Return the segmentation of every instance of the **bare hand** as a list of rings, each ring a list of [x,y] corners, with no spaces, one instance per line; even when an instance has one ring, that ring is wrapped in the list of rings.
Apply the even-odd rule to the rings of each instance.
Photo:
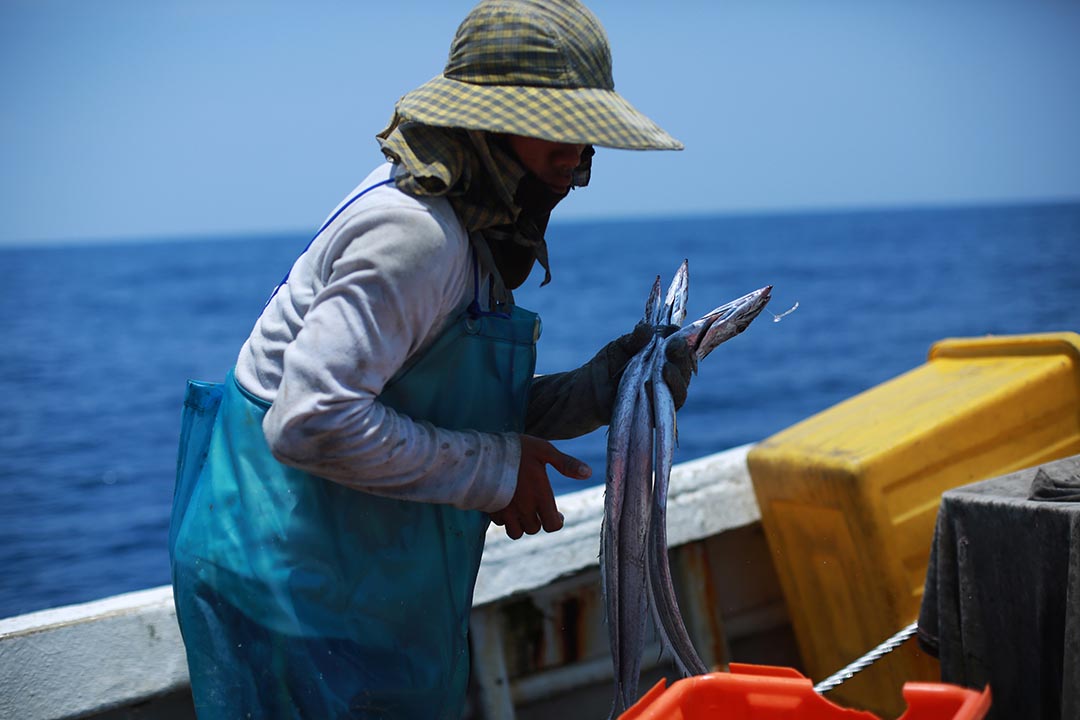
[[[549,442],[532,436],[520,435],[521,457],[519,466],[517,484],[513,498],[505,508],[490,515],[492,522],[505,528],[506,534],[512,539],[519,539],[524,534],[537,534],[542,527],[546,532],[555,532],[563,527],[563,516],[558,511],[545,467],[549,464],[564,476],[577,479],[586,479],[591,476],[591,470],[587,464],[561,452]]]

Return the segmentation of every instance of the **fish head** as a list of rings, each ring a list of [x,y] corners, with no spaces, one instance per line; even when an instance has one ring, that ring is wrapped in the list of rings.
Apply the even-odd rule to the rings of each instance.
[[[732,337],[743,332],[765,307],[771,298],[772,285],[754,291],[715,309],[702,319],[710,318],[706,328],[700,337],[696,347],[698,359],[702,359],[716,347]]]

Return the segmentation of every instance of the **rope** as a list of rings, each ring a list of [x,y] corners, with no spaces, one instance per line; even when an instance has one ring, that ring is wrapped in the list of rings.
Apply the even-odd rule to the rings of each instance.
[[[894,650],[917,632],[917,622],[913,622],[885,641],[861,657],[814,686],[814,690],[819,693],[824,693],[830,691]]]

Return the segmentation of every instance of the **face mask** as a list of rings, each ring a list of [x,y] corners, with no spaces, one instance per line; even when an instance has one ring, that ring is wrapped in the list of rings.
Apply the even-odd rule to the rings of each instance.
[[[584,187],[588,185],[591,177],[591,171],[592,159],[595,154],[595,148],[591,145],[587,145],[582,153],[580,164],[574,169],[571,183],[572,187]]]

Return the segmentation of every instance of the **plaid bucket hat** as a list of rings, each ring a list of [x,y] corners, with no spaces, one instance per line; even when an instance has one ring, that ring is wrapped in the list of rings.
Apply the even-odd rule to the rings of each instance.
[[[459,26],[443,73],[398,100],[395,120],[532,137],[550,141],[637,150],[680,150],[684,146],[614,91],[610,50],[606,34],[596,17],[577,0],[485,0],[475,7]]]

